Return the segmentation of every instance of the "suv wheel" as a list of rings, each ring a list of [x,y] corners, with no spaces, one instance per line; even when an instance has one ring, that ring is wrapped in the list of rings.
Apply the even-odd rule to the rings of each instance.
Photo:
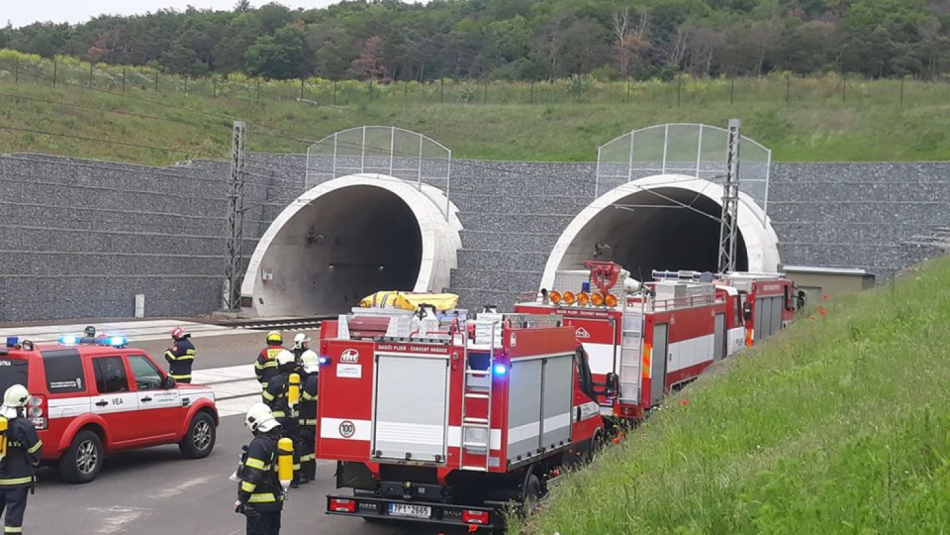
[[[215,444],[216,438],[216,427],[213,419],[207,412],[199,412],[193,418],[191,422],[187,433],[179,444],[180,451],[185,458],[194,459],[207,457],[211,452]]]
[[[103,446],[98,435],[90,430],[81,430],[75,437],[59,462],[60,471],[65,480],[71,483],[87,483],[95,479],[102,467],[104,458]]]

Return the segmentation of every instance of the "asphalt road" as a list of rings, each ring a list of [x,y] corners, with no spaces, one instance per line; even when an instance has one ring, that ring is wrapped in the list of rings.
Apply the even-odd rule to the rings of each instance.
[[[169,533],[223,535],[244,534],[244,517],[233,512],[237,484],[228,480],[237,463],[241,447],[249,441],[251,435],[243,426],[242,416],[224,417],[219,427],[216,446],[211,456],[201,460],[183,460],[176,445],[119,454],[108,459],[99,477],[89,485],[64,484],[55,468],[40,469],[36,494],[30,497],[24,528],[27,533],[47,535],[68,534],[98,535],[105,534],[165,535]],[[413,525],[379,525],[366,523],[360,519],[324,515],[325,495],[335,491],[333,462],[318,462],[317,481],[291,491],[283,513],[283,534],[293,535],[336,534],[372,535],[377,534],[437,534],[440,530],[425,530]],[[263,345],[264,332],[194,339],[198,348],[195,368],[207,368],[230,366],[250,363]],[[130,344],[145,349],[159,360],[168,343],[159,341]]]

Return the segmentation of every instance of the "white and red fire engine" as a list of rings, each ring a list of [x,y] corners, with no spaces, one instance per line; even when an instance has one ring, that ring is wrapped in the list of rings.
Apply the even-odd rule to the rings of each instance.
[[[587,261],[585,270],[558,271],[552,289],[543,289],[534,301],[516,304],[515,312],[535,314],[555,314],[564,318],[564,324],[573,327],[588,356],[595,383],[604,385],[604,394],[597,399],[605,416],[641,420],[648,410],[658,405],[667,392],[696,378],[712,363],[751,345],[752,321],[760,326],[758,340],[771,335],[775,329],[761,327],[773,314],[787,309],[772,299],[782,295],[792,296],[791,283],[777,275],[733,274],[722,280],[712,275],[693,272],[654,272],[655,281],[641,284],[615,263]],[[742,283],[744,287],[738,288],[729,283]]]
[[[500,507],[512,500],[530,503],[544,492],[546,482],[558,475],[563,465],[586,457],[603,437],[604,422],[595,399],[604,393],[595,391],[588,364],[575,336],[576,328],[563,326],[560,316],[546,315],[482,313],[470,320],[464,311],[421,312],[377,307],[359,309],[323,324],[319,349],[321,361],[319,419],[316,446],[317,458],[338,461],[337,487],[352,489],[352,493],[328,495],[327,513],[378,519],[400,519],[448,525],[467,525],[472,529],[493,529],[501,525]]]

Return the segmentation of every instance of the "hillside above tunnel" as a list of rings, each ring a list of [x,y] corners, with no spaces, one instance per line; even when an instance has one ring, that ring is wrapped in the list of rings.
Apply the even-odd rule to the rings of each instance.
[[[950,375],[945,350],[950,341],[950,258],[927,264],[884,287],[837,302],[819,302],[798,319],[795,325],[769,342],[726,361],[666,403],[643,427],[630,433],[624,443],[608,448],[590,469],[572,475],[555,490],[540,515],[517,528],[522,533],[587,533],[610,534],[665,533],[746,533],[779,532],[813,533],[868,532],[915,533],[938,532],[950,521],[944,498],[950,486],[945,460],[950,457],[950,394],[946,388]]]

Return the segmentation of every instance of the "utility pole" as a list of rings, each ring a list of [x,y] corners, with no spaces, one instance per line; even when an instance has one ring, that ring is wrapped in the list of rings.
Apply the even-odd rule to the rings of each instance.
[[[723,190],[721,228],[719,244],[719,252],[718,269],[720,273],[728,273],[736,270],[736,250],[738,230],[739,172],[741,136],[741,121],[737,119],[730,119],[728,127],[728,141],[727,170]]]
[[[225,309],[236,312],[240,310],[240,290],[238,285],[243,273],[242,265],[243,255],[244,190],[245,174],[245,140],[246,126],[244,122],[236,121],[233,123],[231,160],[228,199],[226,255],[227,259],[222,304]]]

